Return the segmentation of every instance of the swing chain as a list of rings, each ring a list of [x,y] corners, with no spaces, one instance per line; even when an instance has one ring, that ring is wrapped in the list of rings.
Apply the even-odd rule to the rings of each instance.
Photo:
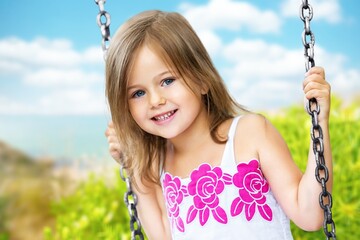
[[[96,20],[101,32],[102,38],[102,47],[104,60],[106,60],[108,46],[110,42],[110,27],[109,29],[110,23],[110,14],[106,11],[104,9],[104,5],[106,2],[106,0],[95,0],[96,5],[97,4],[99,8],[99,12],[97,16]]]
[[[323,134],[321,126],[319,125],[318,116],[320,112],[320,107],[315,98],[309,100],[306,106],[307,111],[311,117],[312,121],[311,133],[311,137],[313,144],[313,150],[315,157],[316,164],[315,173],[316,180],[321,184],[322,190],[319,196],[319,204],[324,212],[324,216],[323,229],[327,239],[336,239],[335,228],[335,224],[332,218],[332,214],[331,210],[332,206],[332,195],[327,191],[326,184],[329,178],[329,171],[325,163]],[[313,33],[310,28],[310,22],[313,16],[313,9],[307,0],[302,0],[302,4],[300,7],[300,17],[304,24],[304,30],[302,34],[302,41],[304,46],[305,66],[306,71],[315,66],[314,55],[314,50],[315,38]],[[310,36],[310,39],[306,38]]]
[[[135,240],[137,235],[141,240],[145,239],[144,238],[141,228],[141,223],[139,218],[138,217],[136,206],[137,206],[138,200],[137,196],[134,191],[133,191],[131,182],[129,177],[125,177],[126,173],[124,166],[121,163],[120,170],[120,175],[122,180],[126,183],[127,191],[124,196],[124,201],[128,209],[128,212],[130,217],[130,221],[131,239]]]
[[[124,168],[123,157],[121,154],[120,159],[120,177],[126,184],[127,191],[124,196],[124,201],[127,207],[130,218],[131,240],[136,240],[138,236],[140,240],[144,240],[144,236],[141,229],[141,223],[137,213],[137,208],[136,208],[138,201],[137,195],[135,193],[132,188],[130,177],[126,176],[126,169]],[[104,9],[104,5],[107,0],[95,0],[95,2],[99,8],[99,12],[96,19],[102,35],[102,47],[104,60],[106,61],[108,46],[110,42],[110,14]],[[106,21],[102,22],[102,17],[104,17]]]
[[[314,35],[310,28],[310,21],[312,20],[313,16],[313,9],[311,5],[309,5],[307,0],[303,0],[302,2],[303,2],[301,6],[300,7],[300,17],[301,19],[304,23],[304,29],[302,33],[302,41],[304,46],[305,66],[307,72],[310,68],[315,66],[314,55],[315,36]]]

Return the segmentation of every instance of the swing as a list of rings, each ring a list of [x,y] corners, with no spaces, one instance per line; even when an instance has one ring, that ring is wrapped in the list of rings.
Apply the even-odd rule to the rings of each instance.
[[[315,98],[309,100],[306,106],[306,110],[311,117],[312,122],[311,131],[311,136],[313,143],[313,150],[316,162],[315,175],[316,180],[321,184],[322,190],[319,196],[319,206],[323,209],[324,213],[323,231],[327,239],[336,239],[335,224],[332,218],[332,214],[331,210],[332,206],[332,196],[327,190],[326,186],[329,176],[329,171],[325,164],[323,136],[322,129],[318,122],[318,116],[320,112],[320,108]],[[302,33],[302,41],[304,48],[305,68],[306,72],[311,68],[315,66],[314,55],[314,51],[315,37],[310,28],[310,22],[313,16],[313,8],[308,2],[308,0],[302,0],[299,13],[300,17],[304,24],[304,29]],[[126,170],[121,163],[120,166],[120,175],[122,180],[126,183],[127,191],[125,192],[124,201],[128,209],[130,220],[131,239],[134,240],[138,237],[143,240],[144,236],[142,232],[140,219],[138,218],[136,206],[138,201],[137,196],[133,191],[130,179],[126,174]],[[104,8],[105,0],[95,0],[95,2],[99,8],[99,12],[97,16],[97,23],[100,29],[102,37],[102,47],[104,60],[106,60],[108,45],[110,42],[110,15]]]

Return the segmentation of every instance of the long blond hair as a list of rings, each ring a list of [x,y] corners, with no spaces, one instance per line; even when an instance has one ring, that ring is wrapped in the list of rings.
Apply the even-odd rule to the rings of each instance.
[[[168,66],[176,72],[194,92],[204,89],[208,90],[207,94],[203,95],[203,102],[208,111],[210,131],[213,140],[218,143],[226,142],[217,135],[217,128],[222,122],[246,110],[234,101],[229,94],[223,81],[214,66],[204,46],[186,19],[178,13],[153,10],[143,12],[131,18],[120,27],[112,39],[108,51],[106,66],[106,92],[113,122],[122,146],[124,158],[123,163],[130,177],[134,179],[134,173],[139,174],[141,180],[159,183],[159,175],[166,150],[166,139],[149,134],[140,128],[133,119],[129,110],[127,90],[130,72],[138,49],[145,44],[152,47]]]

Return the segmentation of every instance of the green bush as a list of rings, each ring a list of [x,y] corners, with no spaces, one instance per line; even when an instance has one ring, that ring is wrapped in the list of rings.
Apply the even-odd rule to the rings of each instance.
[[[113,184],[108,184],[104,176],[97,177],[92,173],[86,182],[82,182],[74,194],[59,201],[53,204],[53,213],[56,219],[55,231],[48,227],[44,229],[45,239],[73,240],[108,239],[121,240],[130,239],[130,235],[128,231],[128,224],[127,209],[123,201],[124,185],[121,181],[120,177],[115,177]]]
[[[344,108],[342,102],[337,98],[333,98],[330,120],[330,131],[333,160],[334,183],[333,190],[333,206],[332,211],[333,217],[336,227],[336,234],[339,239],[360,239],[360,234],[356,227],[360,225],[360,137],[359,105],[354,104]],[[305,114],[303,107],[293,107],[286,110],[283,114],[269,117],[273,123],[281,133],[287,142],[294,159],[298,166],[303,170],[305,170],[308,151],[310,139],[310,133],[311,119],[309,115]],[[293,223],[291,227],[295,240],[305,240],[326,239],[322,229],[316,232],[306,232],[298,228]]]
[[[53,211],[56,218],[56,225],[54,230],[47,227],[44,231],[45,239],[59,239],[63,240],[72,239],[130,239],[129,220],[127,209],[123,202],[123,196],[126,188],[117,173],[112,185],[107,184],[104,177],[91,175],[88,180],[81,185],[74,194],[54,204]],[[360,146],[360,134],[359,107],[354,105],[343,108],[340,100],[335,98],[332,101],[332,113],[330,123],[330,129],[334,168],[333,207],[333,216],[336,226],[336,232],[339,239],[360,239],[360,232],[356,230],[360,223],[360,156],[359,152]],[[305,113],[302,107],[292,107],[278,114],[267,116],[283,135],[298,166],[303,170],[305,170],[310,138],[310,116]],[[295,240],[326,239],[322,230],[315,232],[304,232],[292,224],[291,226],[293,234]]]

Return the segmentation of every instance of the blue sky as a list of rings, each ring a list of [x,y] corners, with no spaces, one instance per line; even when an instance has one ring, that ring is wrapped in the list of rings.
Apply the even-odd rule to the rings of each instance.
[[[0,115],[62,115],[103,114],[106,109],[103,82],[103,61],[100,46],[101,36],[95,21],[98,9],[93,0],[69,1],[50,1],[40,0],[32,1],[0,1],[1,28],[0,37]],[[270,110],[296,103],[302,103],[301,83],[304,69],[301,35],[303,24],[298,16],[301,0],[268,1],[264,0],[242,1],[229,0],[165,1],[128,1],[108,0],[104,6],[111,15],[111,34],[128,18],[142,10],[155,9],[180,12],[188,19],[200,36],[232,93],[239,102],[254,110]],[[328,81],[332,84],[333,93],[350,100],[360,92],[360,50],[358,42],[360,42],[360,2],[353,0],[313,0],[309,3],[314,7],[314,18],[310,24],[316,38],[315,51],[315,63],[325,67]]]
[[[101,38],[100,31],[96,23],[96,16],[99,10],[93,0],[60,1],[28,0],[0,1],[1,30],[0,35],[0,139],[33,155],[48,155],[66,158],[91,154],[108,156],[106,140],[104,134],[109,115],[104,94],[104,64],[101,49]],[[303,105],[302,84],[304,71],[303,48],[301,40],[303,24],[298,15],[301,0],[279,0],[275,1],[263,0],[202,0],[192,1],[182,0],[142,1],[138,0],[130,1],[107,0],[105,8],[111,15],[111,33],[114,34],[116,30],[126,19],[143,10],[154,9],[180,12],[189,20],[204,43],[233,96],[242,104],[255,111],[271,111],[295,104]],[[360,95],[360,1],[352,0],[308,0],[314,9],[314,17],[311,23],[311,28],[316,37],[315,52],[315,63],[325,67],[328,81],[332,84],[332,92],[347,101],[351,101]]]

